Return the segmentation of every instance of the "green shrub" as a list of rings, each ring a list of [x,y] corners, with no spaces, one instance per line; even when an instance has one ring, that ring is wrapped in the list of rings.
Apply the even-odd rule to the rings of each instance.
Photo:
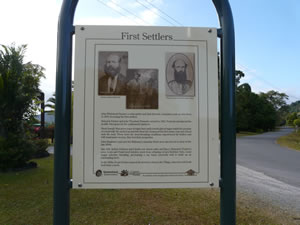
[[[10,134],[7,138],[0,137],[0,170],[2,171],[6,171],[10,169],[20,168],[25,167],[27,162],[31,159],[34,153],[34,145],[32,141],[30,139],[17,135]]]
[[[300,119],[295,119],[293,122],[294,126],[299,127],[300,127]]]
[[[255,132],[258,133],[263,133],[265,131],[262,129],[256,129]]]
[[[49,146],[49,144],[47,140],[45,139],[36,139],[33,141],[34,145],[34,152],[33,157],[35,158],[39,158],[49,156],[49,152],[48,154],[47,149]]]
[[[40,95],[40,88],[39,90],[40,81],[44,76],[44,68],[39,65],[29,62],[25,62],[26,45],[24,45],[17,47],[13,44],[10,46],[0,45],[0,127],[0,170],[8,170],[18,168],[28,168],[29,163],[28,162],[32,157],[35,151],[35,145],[32,140],[32,136],[28,127],[31,123],[40,103],[39,97]]]
[[[44,138],[49,138],[51,139],[51,143],[53,143],[54,135],[54,124],[53,124],[49,125],[50,126],[44,128]]]
[[[287,119],[287,125],[291,126],[295,125],[293,123],[293,121],[297,119],[297,113],[295,112],[288,114],[286,121]]]

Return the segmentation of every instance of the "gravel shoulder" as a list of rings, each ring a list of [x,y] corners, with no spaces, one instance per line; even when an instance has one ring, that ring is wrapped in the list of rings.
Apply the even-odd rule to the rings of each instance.
[[[262,173],[237,165],[237,190],[240,192],[245,192],[254,195],[267,202],[273,204],[278,207],[285,211],[288,211],[294,214],[296,218],[300,216],[300,188],[287,184],[281,181],[277,180]],[[300,225],[300,219],[299,222]]]

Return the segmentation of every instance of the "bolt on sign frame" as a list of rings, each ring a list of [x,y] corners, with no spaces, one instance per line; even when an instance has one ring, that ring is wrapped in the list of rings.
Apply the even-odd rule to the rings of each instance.
[[[71,79],[72,57],[72,37],[75,32],[73,21],[74,15],[78,0],[64,0],[60,12],[58,28],[57,63],[56,84],[55,137],[54,172],[54,205],[53,214],[54,224],[59,225],[69,224],[70,194],[70,189],[72,186],[72,181],[70,181],[70,123],[71,101]],[[218,13],[221,28],[218,31],[218,36],[221,40],[221,143],[221,176],[220,180],[221,198],[220,206],[221,214],[220,223],[225,225],[236,224],[236,164],[235,107],[235,47],[233,18],[230,6],[228,0],[212,0]]]

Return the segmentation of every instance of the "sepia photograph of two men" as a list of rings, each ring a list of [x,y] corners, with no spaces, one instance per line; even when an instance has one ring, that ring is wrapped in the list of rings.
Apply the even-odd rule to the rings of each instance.
[[[158,85],[158,69],[154,68],[141,68],[143,69],[128,68],[128,52],[115,52],[112,51],[108,52],[99,52],[98,70],[98,95],[113,95],[126,96],[126,109],[158,109]],[[166,96],[194,96],[194,64],[193,53],[181,54],[183,53],[168,53],[166,56],[168,57],[166,65]]]

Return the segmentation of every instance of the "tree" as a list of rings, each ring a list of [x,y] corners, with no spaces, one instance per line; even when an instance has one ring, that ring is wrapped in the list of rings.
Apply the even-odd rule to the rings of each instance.
[[[54,94],[46,101],[49,103],[44,106],[47,107],[51,109],[51,111],[53,111],[54,113],[55,109],[56,97],[56,93],[52,93]],[[74,91],[74,81],[72,81],[72,87],[71,102],[71,113],[72,115],[73,107]]]
[[[22,167],[30,158],[34,148],[30,143],[28,122],[32,119],[35,112],[38,108],[38,97],[40,93],[39,86],[41,77],[44,77],[44,68],[30,62],[24,63],[24,55],[26,51],[26,44],[15,48],[15,45],[7,46],[1,45],[0,52],[0,169],[4,169],[10,167]]]
[[[276,110],[272,104],[263,97],[261,95],[257,95],[256,93],[257,98],[256,103],[256,107],[255,111],[256,113],[254,119],[255,117],[255,126],[259,129],[264,130],[262,131],[267,131],[275,129],[276,123],[277,113],[276,115]]]
[[[246,83],[240,85],[240,81],[245,75],[243,71],[237,70],[235,72],[236,96],[236,127],[237,131],[256,131],[260,130],[265,131],[271,130],[275,128],[276,124],[280,124],[285,121],[285,117],[288,110],[287,106],[286,101],[289,97],[284,93],[280,93],[272,90],[266,93],[262,93],[258,94],[252,92],[250,85]]]
[[[296,101],[296,102],[291,103],[288,107],[289,112],[291,113],[296,112],[300,112],[300,101]]]
[[[300,126],[300,119],[296,119],[293,121],[294,127],[295,125],[298,129]]]
[[[71,128],[71,136],[73,136],[73,110],[74,94],[74,81],[72,81],[72,85],[71,102],[71,113],[70,117],[71,121],[70,126],[71,126],[70,130]],[[56,99],[56,95],[55,93],[47,100],[48,104],[44,105],[52,110],[50,111],[54,113],[55,109]]]
[[[288,100],[288,95],[284,94],[286,93],[282,93],[272,90],[265,93],[261,93],[260,95],[265,98],[273,105],[276,110],[278,110],[282,107],[286,106],[286,100]]]
[[[286,101],[287,99],[288,101],[288,95],[284,94],[286,93],[282,93],[272,90],[265,93],[260,93],[261,97],[265,98],[267,101],[271,103],[276,111],[276,123],[277,125],[281,125],[284,124],[286,115],[287,115],[288,111],[288,107]]]
[[[53,112],[55,111],[55,107],[56,97],[55,93],[47,100],[47,104],[44,106],[50,108],[50,111]]]
[[[245,75],[243,71],[237,70],[235,72],[235,78],[236,88],[238,86],[242,77],[245,77]]]
[[[236,123],[237,131],[243,130],[245,131],[250,129],[251,118],[251,114],[250,110],[251,106],[250,107],[251,101],[250,103],[251,95],[252,95],[251,88],[249,84],[245,83],[237,87],[236,92]]]
[[[275,128],[276,116],[276,111],[272,104],[264,97],[255,93],[251,92],[251,85],[245,83],[238,86],[236,90],[236,127],[237,131],[259,131],[257,130],[267,131]]]
[[[293,125],[294,119],[295,121],[298,117],[296,112],[292,112],[294,113],[289,113],[287,116],[286,120],[288,125],[293,126],[294,124]]]

